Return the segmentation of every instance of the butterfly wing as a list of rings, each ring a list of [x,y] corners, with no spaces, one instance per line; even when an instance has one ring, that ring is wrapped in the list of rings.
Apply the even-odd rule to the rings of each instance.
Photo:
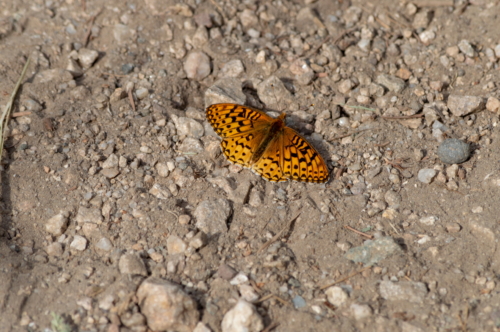
[[[320,183],[328,182],[329,176],[329,172],[325,162],[316,149],[294,130],[288,127],[285,127],[283,133],[283,143],[282,162],[283,176],[290,179],[298,181]]]
[[[222,151],[226,157],[230,162],[242,165],[242,166],[250,168],[252,163],[251,162],[252,156],[265,136],[265,131],[261,130],[256,130],[243,135],[231,137],[227,137],[222,140],[221,145]]]
[[[252,166],[252,171],[257,174],[269,181],[276,182],[288,181],[288,178],[284,176],[283,167],[283,148],[284,132],[282,131],[277,133],[275,137],[271,141],[263,154],[260,159],[255,162]]]
[[[215,104],[206,108],[206,118],[212,126],[217,134],[223,138],[243,136],[247,133],[256,131],[265,130],[269,128],[272,122],[276,120],[260,110],[242,105],[225,103],[221,104]]]

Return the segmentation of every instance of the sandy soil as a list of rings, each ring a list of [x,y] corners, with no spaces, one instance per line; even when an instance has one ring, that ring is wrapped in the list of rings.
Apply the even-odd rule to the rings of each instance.
[[[498,120],[500,38],[498,1],[414,1],[205,1],[115,1],[83,0],[25,1],[3,0],[0,9],[0,105],[5,105],[28,57],[32,60],[14,107],[15,116],[10,123],[3,161],[0,234],[0,331],[140,331],[155,330],[136,290],[150,276],[170,281],[195,303],[194,320],[172,330],[220,331],[223,318],[241,297],[254,304],[253,318],[268,331],[496,331],[500,329],[500,298],[497,279],[500,272],[499,231],[500,154]],[[327,184],[273,183],[227,162],[220,152],[218,139],[205,119],[205,107],[219,99],[288,113],[288,122],[322,152],[332,175]],[[467,161],[454,166],[441,162],[436,152],[441,141],[449,136],[469,143],[473,151]],[[367,238],[390,240],[390,254],[383,255],[372,266],[353,261],[353,249],[370,243]],[[422,182],[417,174],[425,168],[435,173],[430,183]],[[233,278],[235,273],[248,277],[239,284]],[[450,101],[453,95],[463,110],[456,110]],[[206,234],[198,247],[191,239]],[[472,107],[467,96],[481,103]]]

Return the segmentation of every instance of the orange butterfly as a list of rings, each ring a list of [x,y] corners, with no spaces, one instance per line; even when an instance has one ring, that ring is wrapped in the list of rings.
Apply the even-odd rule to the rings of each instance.
[[[290,180],[319,183],[327,182],[329,178],[329,171],[323,159],[316,149],[294,130],[285,125],[286,114],[282,113],[278,118],[272,118],[259,109],[231,103],[209,105],[206,110],[206,117],[218,135],[222,138],[221,147],[224,154],[230,162],[249,168],[255,173],[272,182],[278,182]]]

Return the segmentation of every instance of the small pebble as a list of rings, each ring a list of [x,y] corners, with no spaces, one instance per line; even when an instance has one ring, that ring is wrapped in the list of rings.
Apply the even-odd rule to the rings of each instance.
[[[70,245],[70,248],[77,249],[75,250],[81,251],[85,250],[87,246],[88,241],[87,240],[85,237],[79,235],[75,235],[74,239],[73,240]]]
[[[452,164],[459,164],[465,162],[469,158],[470,154],[470,145],[458,139],[451,138],[443,141],[438,148],[437,153],[440,159],[443,163]]]
[[[433,169],[420,169],[418,173],[418,180],[421,182],[428,184],[430,184],[437,173],[437,171]]]
[[[437,219],[435,216],[427,216],[429,217],[424,217],[420,219],[420,222],[425,225],[428,226],[433,226],[435,223]]]
[[[188,78],[198,80],[202,80],[210,74],[211,70],[211,66],[210,59],[205,53],[198,51],[191,53],[188,55],[184,64],[184,69]]]
[[[136,90],[135,93],[138,99],[143,99],[147,97],[149,93],[148,89],[144,88],[140,88]]]
[[[306,306],[306,302],[302,296],[296,295],[292,300],[293,306],[294,304],[295,309],[299,309]]]
[[[245,301],[240,299],[234,307],[225,314],[221,324],[221,328],[222,332],[257,332],[261,331],[264,327],[262,319],[258,313],[253,305]]]
[[[329,302],[333,305],[337,307],[337,308],[342,306],[348,300],[349,296],[347,292],[342,288],[338,286],[333,286],[326,289],[325,293]]]

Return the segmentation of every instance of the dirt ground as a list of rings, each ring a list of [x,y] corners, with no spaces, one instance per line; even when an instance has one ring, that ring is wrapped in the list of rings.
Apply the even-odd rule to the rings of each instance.
[[[5,105],[28,58],[31,62],[15,103],[1,170],[0,275],[0,331],[141,331],[156,330],[137,290],[148,276],[170,281],[194,304],[190,321],[178,321],[168,330],[243,331],[240,327],[221,327],[224,316],[242,298],[252,303],[252,318],[258,322],[248,330],[299,331],[500,331],[500,257],[499,238],[500,144],[499,115],[500,1],[494,0],[349,1],[313,0],[284,1],[190,0],[183,1],[3,0],[0,10],[0,105]],[[270,183],[248,170],[229,164],[219,150],[219,139],[205,119],[205,107],[223,101],[287,112],[288,124],[303,134],[324,156],[332,175],[327,184]],[[443,164],[437,153],[440,142],[450,136],[471,144],[471,156],[459,165]],[[370,264],[352,255],[374,243],[391,252]],[[432,172],[428,182],[419,178],[421,170]],[[375,241],[385,239],[389,247]]]

